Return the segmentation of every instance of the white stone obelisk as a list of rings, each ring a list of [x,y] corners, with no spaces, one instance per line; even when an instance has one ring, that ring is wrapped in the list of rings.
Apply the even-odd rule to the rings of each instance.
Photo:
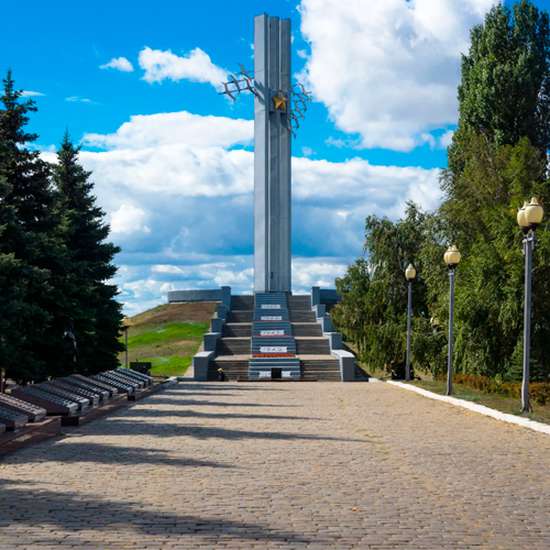
[[[254,156],[254,292],[291,291],[291,135],[288,117],[291,69],[290,52],[291,37],[290,20],[262,14],[254,18],[254,77],[257,93],[255,99]]]

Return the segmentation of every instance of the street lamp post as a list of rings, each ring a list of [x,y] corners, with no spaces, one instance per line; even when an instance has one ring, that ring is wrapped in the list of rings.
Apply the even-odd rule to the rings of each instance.
[[[524,234],[523,243],[523,250],[525,258],[524,301],[524,320],[523,343],[523,369],[521,393],[522,409],[522,413],[531,412],[529,397],[530,357],[530,340],[532,309],[532,257],[535,244],[535,235],[536,227],[542,222],[544,211],[537,199],[534,196],[529,203],[525,202],[522,208],[518,209],[517,221]]]
[[[461,259],[461,255],[458,249],[455,245],[450,245],[444,255],[444,261],[448,267],[450,291],[449,294],[449,316],[448,339],[447,377],[446,394],[448,396],[452,394],[452,377],[453,373],[452,368],[453,342],[454,307],[455,273],[455,269]]]
[[[411,379],[410,359],[411,351],[410,352],[411,344],[411,329],[412,307],[412,284],[416,276],[416,268],[411,264],[409,264],[405,271],[405,277],[407,281],[408,287],[407,316],[407,327],[406,350],[405,381],[410,381]]]
[[[125,367],[127,368],[129,367],[128,338],[128,331],[129,327],[128,324],[124,323],[123,328],[125,336]]]

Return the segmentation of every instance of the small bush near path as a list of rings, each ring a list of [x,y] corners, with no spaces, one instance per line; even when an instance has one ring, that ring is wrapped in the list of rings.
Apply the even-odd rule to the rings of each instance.
[[[521,382],[504,382],[496,378],[492,378],[484,376],[458,373],[454,377],[454,382],[486,393],[494,393],[518,399],[521,397]],[[532,382],[529,386],[529,392],[531,401],[541,405],[550,404],[550,383],[546,382]]]

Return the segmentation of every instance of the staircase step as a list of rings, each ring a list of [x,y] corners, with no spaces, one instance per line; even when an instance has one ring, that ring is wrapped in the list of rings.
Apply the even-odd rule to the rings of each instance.
[[[208,374],[208,380],[217,380],[217,369],[222,367],[227,380],[236,380],[240,377],[248,376],[248,370],[249,356],[236,356],[239,358],[232,359],[232,357],[224,356],[226,357],[218,357],[209,365]]]
[[[252,323],[253,314],[253,310],[231,310],[228,314],[226,321],[228,323]]]
[[[252,325],[251,323],[225,323],[223,329],[222,337],[244,337],[251,338]]]
[[[216,350],[217,355],[231,355],[250,354],[251,344],[250,338],[242,337],[224,337],[219,339],[217,343]]]
[[[305,322],[312,323],[317,322],[313,311],[309,310],[310,311],[304,310],[291,310],[290,315],[290,319],[292,323],[297,322]]]
[[[290,310],[307,310],[311,311],[311,297],[308,295],[292,295],[288,297],[288,305]]]
[[[305,323],[292,323],[292,332],[295,337],[307,336],[320,337],[322,336],[322,331],[320,325],[317,323]]]
[[[231,297],[231,311],[240,310],[253,310],[254,306],[254,295],[239,295]]]
[[[295,337],[297,353],[301,355],[330,355],[330,346],[328,338],[318,337]]]

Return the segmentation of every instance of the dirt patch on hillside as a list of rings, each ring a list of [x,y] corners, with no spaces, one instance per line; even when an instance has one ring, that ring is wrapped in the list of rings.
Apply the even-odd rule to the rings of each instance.
[[[148,325],[151,324],[161,324],[171,322],[208,322],[213,315],[217,304],[216,302],[200,302],[196,303],[189,303],[167,304],[161,305],[130,318],[125,319],[130,326]]]

